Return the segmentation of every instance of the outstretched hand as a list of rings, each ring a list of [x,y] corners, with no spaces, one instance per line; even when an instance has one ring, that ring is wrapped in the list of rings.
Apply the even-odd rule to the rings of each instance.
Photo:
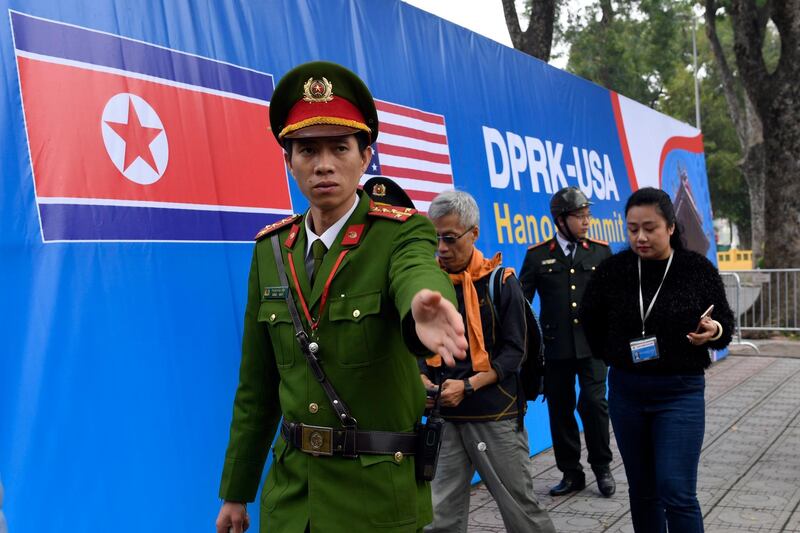
[[[412,316],[415,321],[416,332],[419,339],[429,350],[440,355],[445,364],[451,367],[455,365],[455,359],[465,359],[468,345],[465,335],[464,323],[461,316],[453,304],[439,293],[426,289],[422,289],[412,299],[411,308]]]

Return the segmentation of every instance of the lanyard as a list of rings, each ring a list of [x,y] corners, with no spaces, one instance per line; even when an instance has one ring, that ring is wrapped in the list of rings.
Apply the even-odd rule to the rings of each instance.
[[[642,279],[641,272],[641,257],[638,258],[639,295],[639,304],[640,314],[642,321],[642,337],[645,337],[645,322],[652,310],[670,267],[673,259],[674,251],[671,251],[665,270],[664,274],[656,292],[651,301],[646,312],[644,310],[641,279]]]

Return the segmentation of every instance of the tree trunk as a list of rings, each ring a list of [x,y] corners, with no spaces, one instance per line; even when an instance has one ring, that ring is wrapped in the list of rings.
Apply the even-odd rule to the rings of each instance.
[[[734,32],[734,49],[737,65],[747,93],[757,112],[763,128],[765,176],[765,212],[770,214],[770,227],[765,236],[764,265],[769,268],[787,268],[800,266],[800,143],[800,22],[800,0],[769,0],[760,4],[750,0],[731,0],[730,9]],[[762,52],[766,22],[771,19],[780,35],[781,49],[778,65],[774,72],[768,72]]]
[[[764,149],[763,142],[756,145],[752,145],[748,148],[742,161],[740,167],[748,187],[750,209],[751,213],[751,244],[754,266],[758,266],[763,256],[763,250],[765,234],[765,219],[764,215],[765,201],[764,183],[765,179],[764,168]]]
[[[519,19],[514,0],[502,0],[506,23],[514,48],[544,61],[549,61],[551,52],[556,0],[531,0],[531,16],[528,27],[523,33],[521,29]]]
[[[763,135],[761,122],[749,96],[745,93],[743,109],[737,93],[737,82],[728,64],[716,31],[716,0],[706,0],[706,30],[716,63],[720,71],[724,94],[726,99],[729,114],[736,130],[743,158],[740,164],[740,169],[748,186],[751,217],[751,243],[754,265],[758,265],[763,256],[763,250],[765,234],[765,222],[764,211],[765,207],[764,194],[765,177]]]
[[[766,234],[764,250],[764,266],[768,268],[794,268],[800,266],[800,185],[800,108],[800,96],[795,89],[785,88],[777,98],[768,119],[763,121],[765,142],[766,177],[765,212],[770,214],[770,227]],[[792,97],[794,102],[786,101]]]

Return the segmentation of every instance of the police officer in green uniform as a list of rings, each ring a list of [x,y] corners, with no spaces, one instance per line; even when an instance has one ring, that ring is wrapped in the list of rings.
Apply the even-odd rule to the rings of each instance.
[[[218,533],[239,533],[250,526],[245,504],[254,500],[272,438],[279,432],[272,451],[272,464],[262,490],[260,532],[418,531],[432,519],[429,484],[415,479],[415,425],[424,410],[426,394],[419,377],[415,357],[439,352],[450,365],[467,354],[463,322],[455,306],[454,288],[434,260],[436,240],[432,224],[412,208],[374,202],[356,186],[370,161],[379,126],[373,98],[363,82],[349,70],[329,62],[311,62],[289,71],[277,85],[271,102],[270,120],[273,133],[285,150],[285,162],[310,206],[306,214],[293,216],[259,231],[250,270],[239,379],[220,490],[223,503],[216,524]],[[307,353],[298,344],[292,306],[307,337]],[[317,360],[325,376],[324,380],[310,367]],[[286,283],[279,272],[279,264],[284,264]],[[325,388],[332,387],[336,400]]]
[[[555,193],[550,202],[551,214],[557,228],[556,237],[533,246],[527,252],[520,276],[526,298],[532,300],[536,291],[539,295],[541,306],[540,320],[545,348],[545,388],[556,464],[563,474],[561,482],[550,489],[550,495],[557,496],[585,488],[585,477],[580,461],[580,434],[574,414],[576,406],[575,381],[576,375],[581,388],[576,407],[583,423],[589,463],[595,475],[600,492],[608,498],[615,493],[616,485],[609,467],[612,457],[609,442],[609,423],[606,389],[607,368],[601,360],[592,357],[578,315],[582,295],[597,265],[612,254],[606,242],[587,239],[591,218],[589,207],[591,203],[579,189],[569,186]]]

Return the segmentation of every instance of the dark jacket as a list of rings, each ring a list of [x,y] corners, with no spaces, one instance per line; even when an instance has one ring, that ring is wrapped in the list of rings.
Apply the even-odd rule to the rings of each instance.
[[[633,363],[630,348],[630,340],[643,336],[639,303],[637,257],[633,251],[625,250],[603,262],[598,268],[584,295],[580,316],[594,355],[613,367],[641,373],[670,375],[699,374],[710,365],[709,348],[722,349],[730,342],[734,325],[734,317],[726,299],[723,282],[716,268],[704,257],[694,252],[676,249],[672,264],[651,312],[646,321],[646,336],[657,336],[659,356],[656,360]],[[723,326],[722,338],[702,346],[693,346],[685,336],[697,327],[700,316],[712,303],[715,307],[711,316]],[[662,278],[666,265],[665,261],[642,261],[643,297],[646,310]]]
[[[472,395],[464,398],[457,407],[441,407],[442,417],[451,422],[474,422],[504,420],[516,418],[518,413],[517,393],[518,389],[517,373],[522,362],[525,348],[525,322],[524,307],[526,303],[518,280],[512,275],[507,278],[499,296],[495,293],[495,301],[500,300],[496,311],[488,298],[488,284],[490,275],[474,281],[479,301],[485,347],[489,355],[491,365],[498,375],[498,381],[475,391]],[[420,371],[437,384],[445,379],[464,379],[476,374],[472,367],[469,350],[466,359],[456,361],[455,367],[429,367],[424,359],[420,359]],[[463,285],[455,285],[459,311],[466,324],[467,319],[463,299]]]
[[[608,244],[598,241],[587,240],[577,247],[573,260],[565,256],[556,239],[554,238],[529,248],[520,273],[520,278],[527,301],[532,301],[535,291],[539,293],[541,307],[540,318],[546,359],[566,359],[591,357],[591,352],[585,338],[583,328],[578,315],[584,291],[596,267],[605,259],[612,255]]]

